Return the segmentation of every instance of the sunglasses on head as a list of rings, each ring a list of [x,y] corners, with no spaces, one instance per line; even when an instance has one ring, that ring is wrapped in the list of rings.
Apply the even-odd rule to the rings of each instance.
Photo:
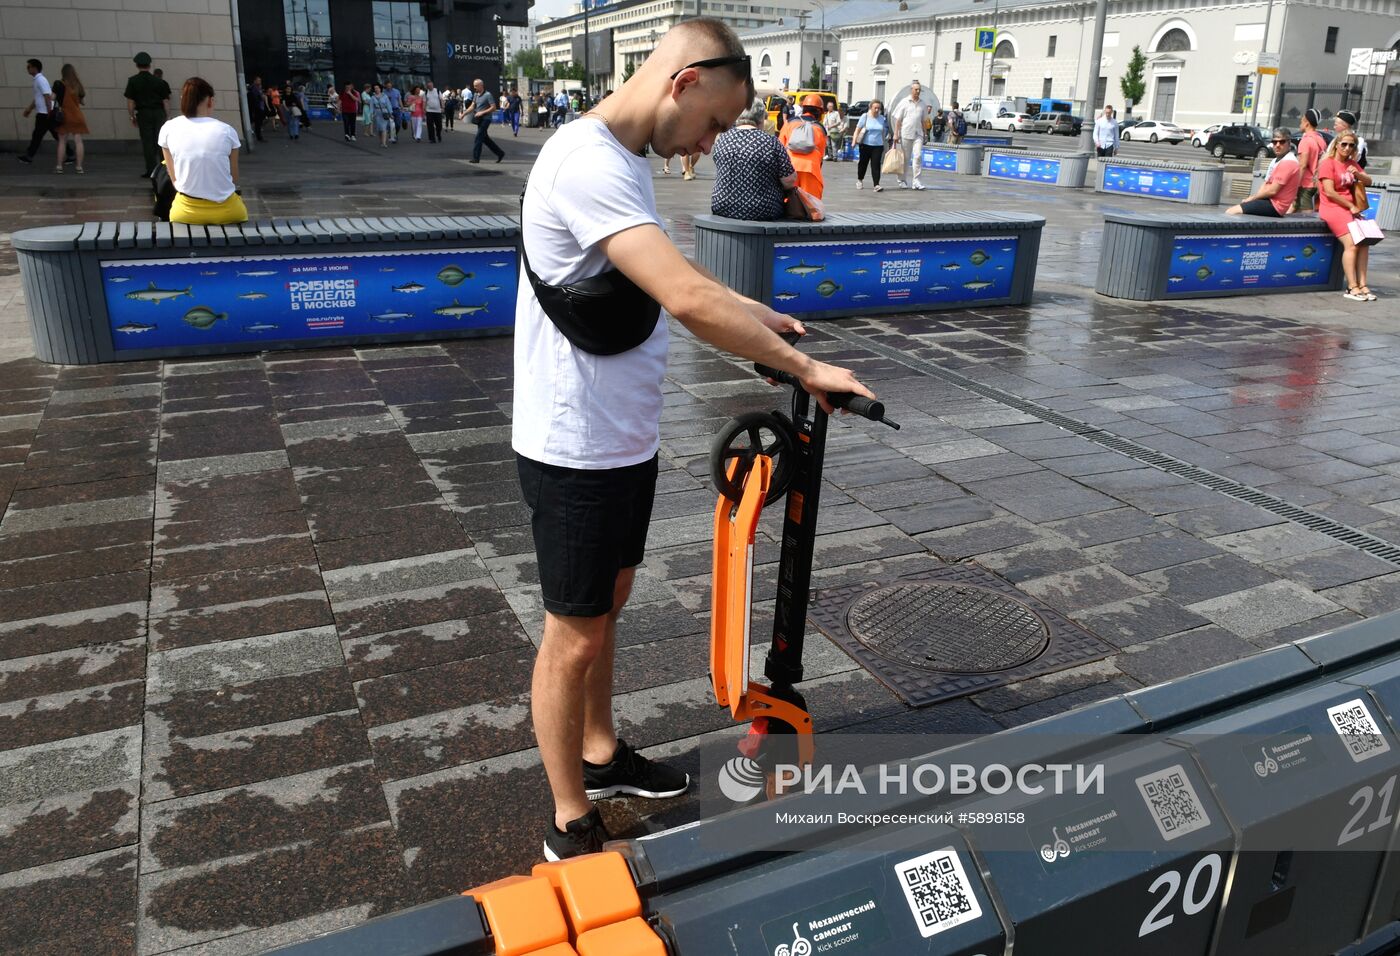
[[[674,80],[680,73],[687,69],[698,68],[717,67],[740,64],[744,65],[744,75],[746,80],[751,77],[751,66],[750,55],[733,55],[706,59],[688,64],[671,75],[669,79]]]

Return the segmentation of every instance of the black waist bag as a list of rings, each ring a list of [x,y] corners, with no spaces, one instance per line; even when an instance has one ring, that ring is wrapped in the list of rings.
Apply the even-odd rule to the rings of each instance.
[[[522,209],[521,256],[528,279],[545,314],[571,344],[585,352],[598,355],[616,355],[637,347],[649,339],[659,319],[661,305],[616,268],[571,284],[556,286],[543,282],[531,267],[525,250],[523,206],[524,194],[522,190],[521,203]]]

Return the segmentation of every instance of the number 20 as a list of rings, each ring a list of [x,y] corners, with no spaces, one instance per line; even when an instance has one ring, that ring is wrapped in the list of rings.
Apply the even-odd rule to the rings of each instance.
[[[1222,861],[1219,854],[1211,853],[1198,861],[1187,877],[1181,903],[1181,909],[1186,916],[1198,915],[1210,904],[1218,888],[1222,872]],[[1158,877],[1149,888],[1149,894],[1154,894],[1161,888],[1166,887],[1166,893],[1157,903],[1143,920],[1138,934],[1140,939],[1172,924],[1175,914],[1161,915],[1181,888],[1182,880],[1178,871],[1170,870]],[[1202,872],[1206,868],[1210,869],[1209,883],[1203,893],[1198,897],[1196,891]]]

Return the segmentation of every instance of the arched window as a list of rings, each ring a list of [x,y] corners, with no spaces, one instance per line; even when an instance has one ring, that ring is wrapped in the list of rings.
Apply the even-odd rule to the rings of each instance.
[[[772,67],[771,57],[766,51],[762,56],[760,63],[760,69],[768,69]]]
[[[1183,52],[1192,50],[1190,38],[1185,31],[1179,28],[1173,28],[1164,33],[1153,52]]]
[[[890,50],[886,48],[880,50],[877,54],[875,61],[875,66],[888,66],[892,65],[892,56]]]
[[[1010,59],[1015,58],[1016,54],[1014,46],[1008,40],[1002,40],[997,45],[993,54],[993,59]]]

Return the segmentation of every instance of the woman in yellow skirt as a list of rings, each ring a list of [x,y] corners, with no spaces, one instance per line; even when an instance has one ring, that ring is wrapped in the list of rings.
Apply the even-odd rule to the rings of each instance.
[[[161,126],[158,141],[177,193],[170,212],[170,221],[198,225],[216,225],[246,222],[248,218],[247,210],[237,191],[239,135],[232,127],[214,117],[214,90],[208,82],[198,77],[192,77],[184,82],[180,99],[181,114]]]

